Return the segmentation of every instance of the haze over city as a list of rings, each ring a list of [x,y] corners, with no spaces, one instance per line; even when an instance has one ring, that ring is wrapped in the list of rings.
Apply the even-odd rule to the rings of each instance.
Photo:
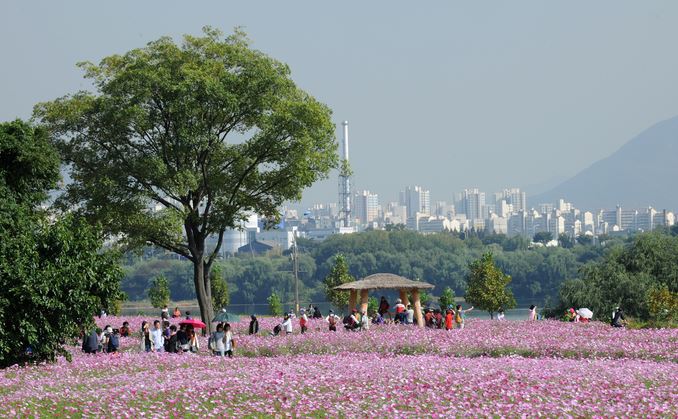
[[[333,109],[339,141],[342,119],[351,121],[351,153],[355,190],[366,189],[379,193],[383,202],[394,200],[406,185],[423,184],[432,191],[432,199],[452,201],[454,194],[467,187],[479,187],[490,192],[517,185],[531,195],[545,190],[613,152],[650,125],[678,114],[678,56],[673,52],[678,33],[678,3],[666,1],[645,2],[611,1],[547,4],[537,1],[501,4],[473,3],[436,4],[420,7],[404,2],[347,3],[330,9],[309,1],[286,4],[275,2],[228,4],[210,2],[197,9],[178,2],[119,2],[94,6],[82,1],[63,3],[27,1],[4,4],[0,40],[6,59],[0,69],[0,119],[30,118],[33,104],[88,87],[75,63],[84,60],[96,61],[112,53],[139,47],[164,35],[199,34],[203,25],[215,26],[227,34],[240,25],[252,39],[252,46],[288,64],[296,83]],[[303,204],[337,201],[337,174],[305,191]]]

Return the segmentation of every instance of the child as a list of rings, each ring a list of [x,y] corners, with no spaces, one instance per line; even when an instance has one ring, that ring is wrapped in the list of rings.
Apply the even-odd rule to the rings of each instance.
[[[455,322],[457,325],[458,329],[462,330],[464,329],[465,317],[465,313],[470,311],[474,309],[473,305],[471,308],[470,308],[466,310],[462,310],[462,305],[458,304],[456,308],[455,318]]]

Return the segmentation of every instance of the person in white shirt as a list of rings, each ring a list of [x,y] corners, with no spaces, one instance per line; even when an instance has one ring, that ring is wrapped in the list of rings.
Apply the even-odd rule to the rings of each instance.
[[[292,319],[290,315],[285,315],[284,320],[281,326],[285,330],[286,334],[291,334],[293,331],[293,324]]]
[[[361,329],[365,330],[369,330],[370,324],[370,319],[366,311],[363,311],[361,318]]]
[[[500,308],[498,312],[497,319],[497,320],[502,321],[505,319],[505,316],[503,308]]]
[[[299,322],[301,331],[302,335],[303,334],[307,331],[308,323],[308,318],[304,309],[301,309],[301,314]]]
[[[233,344],[233,333],[232,333],[230,324],[227,323],[224,328],[224,333],[225,335],[223,339],[225,353],[227,354],[229,358],[232,358],[233,354],[234,345]]]
[[[408,304],[406,312],[406,324],[410,324],[409,325],[413,324],[414,318],[414,310],[411,305]]]
[[[153,328],[150,332],[150,336],[153,344],[152,351],[155,352],[164,352],[164,340],[163,331],[160,325],[160,321],[155,319]]]

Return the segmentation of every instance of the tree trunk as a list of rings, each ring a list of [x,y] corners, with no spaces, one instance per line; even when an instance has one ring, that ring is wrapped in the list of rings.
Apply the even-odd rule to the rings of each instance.
[[[202,258],[200,258],[193,263],[194,271],[194,281],[198,303],[202,320],[207,326],[207,332],[211,334],[212,330],[211,320],[213,317],[213,309],[210,294],[206,288],[205,273],[205,267]],[[209,283],[209,278],[208,277],[207,286]]]

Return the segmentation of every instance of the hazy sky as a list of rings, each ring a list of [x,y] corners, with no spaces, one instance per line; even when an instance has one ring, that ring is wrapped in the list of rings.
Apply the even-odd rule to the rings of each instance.
[[[396,200],[398,191],[408,184],[421,184],[431,189],[432,200],[448,200],[463,187],[478,186],[490,192],[503,187],[537,185],[572,175],[613,151],[644,129],[658,121],[678,115],[678,1],[606,1],[416,2],[380,1],[331,2],[311,1],[230,2],[122,1],[2,1],[0,16],[0,120],[29,117],[34,103],[49,100],[87,86],[74,63],[129,51],[163,35],[199,34],[205,24],[230,32],[234,26],[244,26],[256,48],[290,65],[296,83],[333,109],[339,140],[342,120],[350,120],[351,159],[357,187],[379,193],[381,202]],[[305,193],[304,203],[337,200],[337,181],[335,172],[328,181],[319,183]]]

